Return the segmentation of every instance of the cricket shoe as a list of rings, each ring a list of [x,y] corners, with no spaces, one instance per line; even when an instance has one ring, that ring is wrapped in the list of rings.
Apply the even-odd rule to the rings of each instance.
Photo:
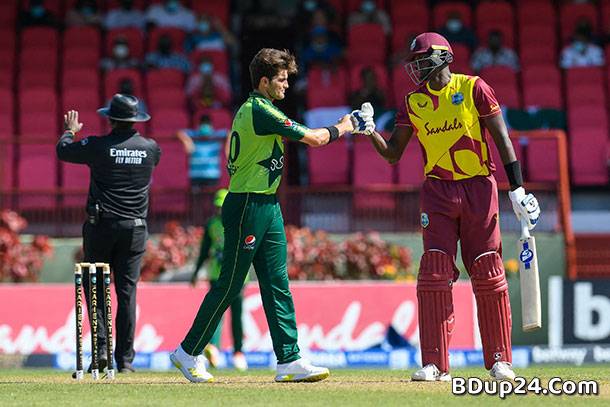
[[[512,364],[508,362],[500,361],[495,363],[490,371],[490,376],[494,379],[499,381],[510,380],[514,380],[516,376],[512,368]]]
[[[315,382],[323,380],[329,377],[330,373],[328,368],[314,366],[307,360],[302,358],[292,362],[277,365],[277,374],[275,378],[275,382]]]
[[[244,354],[241,352],[235,352],[233,355],[233,365],[237,371],[246,371],[248,368],[248,364]]]
[[[413,373],[411,377],[413,381],[437,381],[446,382],[451,381],[451,374],[442,372],[433,364],[428,364],[419,370]]]
[[[215,381],[214,380],[213,376],[206,370],[204,356],[202,355],[192,356],[186,353],[180,344],[177,349],[170,354],[170,359],[176,368],[178,368],[188,380],[194,383],[209,382]]]
[[[204,348],[204,354],[210,365],[210,367],[215,368],[217,367],[219,363],[220,353],[218,349],[215,345],[209,344]]]

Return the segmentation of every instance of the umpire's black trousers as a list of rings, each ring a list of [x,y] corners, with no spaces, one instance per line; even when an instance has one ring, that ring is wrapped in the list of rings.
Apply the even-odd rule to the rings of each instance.
[[[109,262],[114,281],[117,298],[116,330],[114,335],[116,343],[115,356],[116,364],[119,369],[132,362],[135,356],[134,346],[134,339],[136,319],[136,287],[140,274],[140,268],[146,245],[147,237],[147,228],[144,220],[138,220],[100,219],[98,223],[94,225],[87,222],[83,227],[84,262]],[[104,322],[104,312],[102,270],[98,269],[97,279],[98,305],[97,309],[99,338],[98,343],[98,355],[112,356],[106,354],[106,331]],[[88,304],[88,273],[83,272],[83,280]]]

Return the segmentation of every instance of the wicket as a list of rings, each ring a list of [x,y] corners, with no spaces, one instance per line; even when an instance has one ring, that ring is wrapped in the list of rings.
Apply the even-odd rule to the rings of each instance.
[[[105,324],[107,336],[106,340],[107,352],[107,370],[106,375],[107,379],[114,379],[113,356],[112,309],[110,282],[110,265],[107,263],[89,263],[83,262],[75,264],[75,279],[76,343],[76,379],[80,380],[84,378],[83,362],[83,308],[82,299],[83,289],[82,285],[83,269],[88,269],[89,279],[88,289],[90,301],[88,309],[88,313],[91,326],[91,371],[93,380],[99,379],[98,340],[97,297],[97,269],[101,267],[103,276],[103,291],[105,314]]]

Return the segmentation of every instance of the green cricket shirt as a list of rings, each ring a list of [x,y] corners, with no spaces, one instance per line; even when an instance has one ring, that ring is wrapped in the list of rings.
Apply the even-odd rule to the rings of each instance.
[[[255,91],[250,93],[249,97],[237,112],[233,122],[230,141],[230,150],[227,168],[231,177],[229,191],[236,193],[248,192],[266,194],[274,194],[279,186],[284,163],[284,148],[282,136],[297,141],[303,138],[308,128],[290,119],[269,100],[259,93]]]

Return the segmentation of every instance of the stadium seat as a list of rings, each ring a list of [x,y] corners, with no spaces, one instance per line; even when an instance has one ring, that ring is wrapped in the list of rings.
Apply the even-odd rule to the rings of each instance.
[[[403,0],[394,0],[390,2],[390,15],[392,19],[393,31],[393,50],[396,50],[397,40],[402,48],[407,32],[416,35],[420,33],[429,31],[430,11],[425,2],[415,3],[411,1],[407,2]],[[402,33],[398,37],[397,33]]]
[[[203,14],[216,17],[220,19],[227,28],[230,23],[230,4],[225,0],[208,0],[204,1],[192,1],[192,8],[195,13],[199,15]]]
[[[156,139],[169,138],[174,138],[177,130],[181,129],[190,128],[190,123],[189,118],[184,109],[172,109],[160,109],[155,112],[150,121],[150,135]]]
[[[6,191],[12,189],[13,185],[14,165],[15,167],[14,158],[14,144],[6,142],[2,142],[0,145],[0,191]]]
[[[221,150],[220,158],[221,176],[217,186],[220,188],[228,188],[230,183],[230,176],[228,172],[227,165],[227,158],[225,154],[224,155],[224,150],[225,149]]]
[[[504,40],[504,44],[513,49],[515,45],[514,36],[514,13],[512,5],[506,1],[483,1],[477,6],[475,11],[477,35],[481,42],[485,42],[490,31],[497,30],[503,33]]]
[[[14,106],[14,101],[12,92],[7,88],[0,88],[0,140],[2,143],[12,138],[14,134],[13,120]]]
[[[181,142],[175,138],[171,140],[158,141],[163,156],[153,174],[151,196],[151,209],[157,212],[175,212],[184,213],[187,208],[187,190],[189,185],[188,168],[188,157]]]
[[[47,70],[57,71],[58,63],[58,54],[56,48],[48,47],[30,47],[21,49],[19,57],[20,70],[42,70],[39,68],[43,67]]]
[[[519,25],[518,34],[521,50],[534,46],[544,46],[551,49],[555,55],[556,54],[557,40],[554,27],[542,25]]]
[[[489,150],[491,153],[492,159],[495,166],[495,171],[494,176],[498,183],[508,183],[508,179],[505,171],[503,167],[503,163],[497,148],[494,141],[492,137],[488,135],[487,139]],[[517,160],[522,161],[522,148],[518,140],[511,138],[511,140],[516,156]]]
[[[61,55],[63,65],[63,69],[86,69],[97,72],[100,64],[100,54],[98,48],[73,48],[64,49]],[[73,63],[78,60],[77,64]]]
[[[563,109],[563,104],[561,92],[561,75],[559,69],[552,65],[538,65],[534,66],[525,66],[522,71],[522,84],[524,103],[525,107],[533,106]]]
[[[380,64],[360,64],[351,66],[349,74],[350,74],[350,92],[352,92],[360,89],[362,85],[361,76],[361,71],[367,67],[371,67],[374,71],[377,77],[378,82],[381,88],[387,96],[389,93],[389,81],[388,74],[384,66]]]
[[[509,48],[515,48],[515,36],[513,24],[507,21],[502,23],[499,22],[495,23],[483,23],[477,27],[477,35],[479,42],[484,44],[488,42],[487,41],[490,32],[494,31],[498,31],[502,34],[503,40],[503,44]]]
[[[57,182],[57,163],[54,143],[27,143],[19,145],[19,158],[18,162],[17,187],[20,193],[18,207],[20,210],[29,209],[49,209],[55,207],[56,200],[54,193]]]
[[[228,76],[229,74],[229,56],[227,50],[195,50],[188,56],[191,62],[193,67],[197,67],[200,64],[203,57],[206,57],[210,59],[213,65],[216,72],[220,72]]]
[[[353,184],[355,188],[377,185],[389,185],[393,184],[393,179],[394,167],[389,165],[377,152],[368,138],[356,137],[353,144],[354,157],[353,162]],[[379,210],[386,211],[394,209],[396,202],[393,194],[385,193],[355,192],[353,200],[353,206],[356,211],[365,210]],[[374,195],[375,199],[371,199]]]
[[[528,1],[526,5],[516,6],[517,16],[519,26],[531,25],[532,26],[545,26],[554,30],[556,27],[556,14],[555,9],[551,1]]]
[[[392,32],[391,43],[391,47],[392,53],[396,53],[402,51],[409,50],[411,44],[413,39],[417,35],[424,31],[418,31],[414,30],[412,25],[400,25],[393,28]]]
[[[106,122],[106,119],[99,115],[96,109],[87,111],[85,110],[79,111],[79,119],[83,124],[83,128],[81,134],[81,136],[85,137],[93,135],[102,135],[108,133],[102,124]]]
[[[522,47],[519,55],[520,59],[520,63],[522,67],[533,65],[540,65],[547,64],[552,66],[556,66],[557,60],[557,53],[555,49],[543,44],[530,44]]]
[[[35,48],[42,48],[57,49],[59,41],[58,39],[59,35],[57,29],[46,27],[27,27],[21,33],[21,45],[22,50],[32,47]]]
[[[205,114],[209,115],[211,123],[214,129],[223,129],[230,130],[232,126],[233,117],[230,111],[226,109],[220,108],[213,109],[209,109],[201,110],[197,112],[194,118],[193,123],[199,123],[199,118],[201,114]]]
[[[308,72],[307,76],[308,80],[307,93],[307,105],[309,109],[320,107],[338,106],[347,105],[347,76],[344,68],[338,67],[333,71],[316,67],[312,67]]]
[[[364,63],[383,63],[386,58],[386,37],[381,25],[377,24],[367,24],[359,24],[351,26],[348,31],[348,39],[347,58],[349,62],[353,64]]]
[[[19,118],[19,127],[20,129],[18,137],[22,140],[40,140],[47,141],[52,140],[56,141],[59,135],[58,116],[57,111],[47,112],[29,113],[21,114]]]
[[[398,181],[399,185],[414,186],[420,186],[424,179],[424,163],[422,149],[420,144],[416,136],[413,136],[409,142],[398,165]]]
[[[397,108],[405,103],[404,101],[405,96],[411,91],[415,90],[416,86],[410,78],[402,65],[398,65],[393,68],[392,73],[392,84],[391,88],[393,92],[394,99],[393,100],[393,107]]]
[[[467,2],[455,1],[450,1],[446,2],[442,2],[436,5],[433,10],[433,29],[441,28],[446,22],[450,14],[454,13],[459,13],[465,26],[472,27],[472,11],[469,4]]]
[[[521,105],[516,73],[510,68],[498,66],[494,66],[483,69],[479,75],[494,89],[499,102],[503,106],[514,108],[520,108]]]
[[[45,8],[51,12],[56,16],[60,17],[63,16],[64,9],[62,0],[44,0],[44,4]],[[22,11],[23,10],[27,10],[31,1],[27,0],[20,1]]]
[[[151,30],[148,35],[148,40],[147,51],[149,52],[156,51],[159,39],[164,35],[169,35],[172,40],[172,51],[176,52],[180,52],[183,48],[184,42],[186,36],[186,32],[182,29],[169,27],[158,27]]]
[[[86,202],[90,178],[90,171],[87,165],[60,162],[61,180],[61,188],[63,197],[62,202],[62,207],[76,208],[85,206]]]
[[[182,87],[169,88],[157,88],[153,87],[148,89],[148,99],[151,112],[155,113],[159,110],[176,109],[186,109],[186,96]]]
[[[73,87],[64,90],[62,94],[62,112],[65,112],[69,110],[76,110],[80,112],[95,112],[101,105],[99,98],[99,92],[93,87]]]
[[[606,100],[604,76],[604,72],[599,68],[593,67],[591,68],[574,68],[565,71],[566,104],[569,112],[574,107],[579,107],[598,104],[605,106]]]
[[[10,55],[11,62],[14,58],[14,56],[16,45],[16,39],[17,37],[14,29],[9,29],[8,26],[2,25],[0,28],[0,50],[1,50],[8,55]]]
[[[566,87],[577,86],[586,83],[590,83],[602,86],[604,82],[603,73],[603,69],[596,67],[585,67],[581,68],[575,68],[569,69],[564,71],[566,80]]]
[[[0,26],[10,28],[11,30],[14,28],[17,18],[17,11],[16,2],[12,1],[4,1],[0,3]]]
[[[34,114],[34,113],[55,111],[57,103],[57,96],[52,86],[47,88],[39,88],[22,90],[19,94],[19,110],[22,115]]]
[[[73,48],[86,48],[98,50],[98,54],[101,47],[101,37],[100,30],[92,26],[75,26],[65,29],[63,36],[63,50]]]
[[[61,82],[63,90],[69,89],[86,87],[99,93],[100,77],[97,69],[94,70],[90,69],[84,69],[79,66],[74,68],[69,67],[62,72],[62,80]]]
[[[558,148],[557,141],[552,139],[537,138],[533,137],[528,139],[527,148],[527,164],[527,182],[558,182],[559,176]]]
[[[560,35],[563,43],[567,42],[571,37],[578,22],[584,19],[588,20],[590,23],[594,34],[598,32],[599,28],[598,12],[596,6],[591,3],[580,3],[582,4],[565,3],[560,8]]]
[[[142,79],[140,72],[135,69],[118,69],[107,72],[104,81],[104,99],[106,100],[119,91],[120,82],[124,79],[129,79],[133,80],[135,96],[142,98],[144,94]]]
[[[127,41],[130,51],[130,55],[140,59],[144,57],[144,34],[138,28],[124,28],[120,29],[109,30],[106,35],[105,55],[112,55],[112,49],[115,39],[119,37],[124,37]]]
[[[582,124],[574,128],[570,126],[569,146],[571,167],[571,176],[572,182],[576,185],[606,185],[608,182],[607,150],[608,136],[608,131],[607,126],[598,126],[595,122],[586,127]]]
[[[452,72],[460,73],[465,74],[472,74],[472,70],[470,64],[470,60],[471,56],[470,49],[465,44],[456,43],[452,45],[452,49],[454,53],[454,60],[450,67]]]
[[[309,179],[311,185],[345,185],[350,183],[348,142],[344,137],[323,148],[313,148],[307,149],[308,157]]]
[[[156,70],[151,70],[146,73],[146,86],[149,91],[153,88],[160,89],[166,88],[170,88],[183,87],[185,79],[182,71],[175,69],[154,69]]]

